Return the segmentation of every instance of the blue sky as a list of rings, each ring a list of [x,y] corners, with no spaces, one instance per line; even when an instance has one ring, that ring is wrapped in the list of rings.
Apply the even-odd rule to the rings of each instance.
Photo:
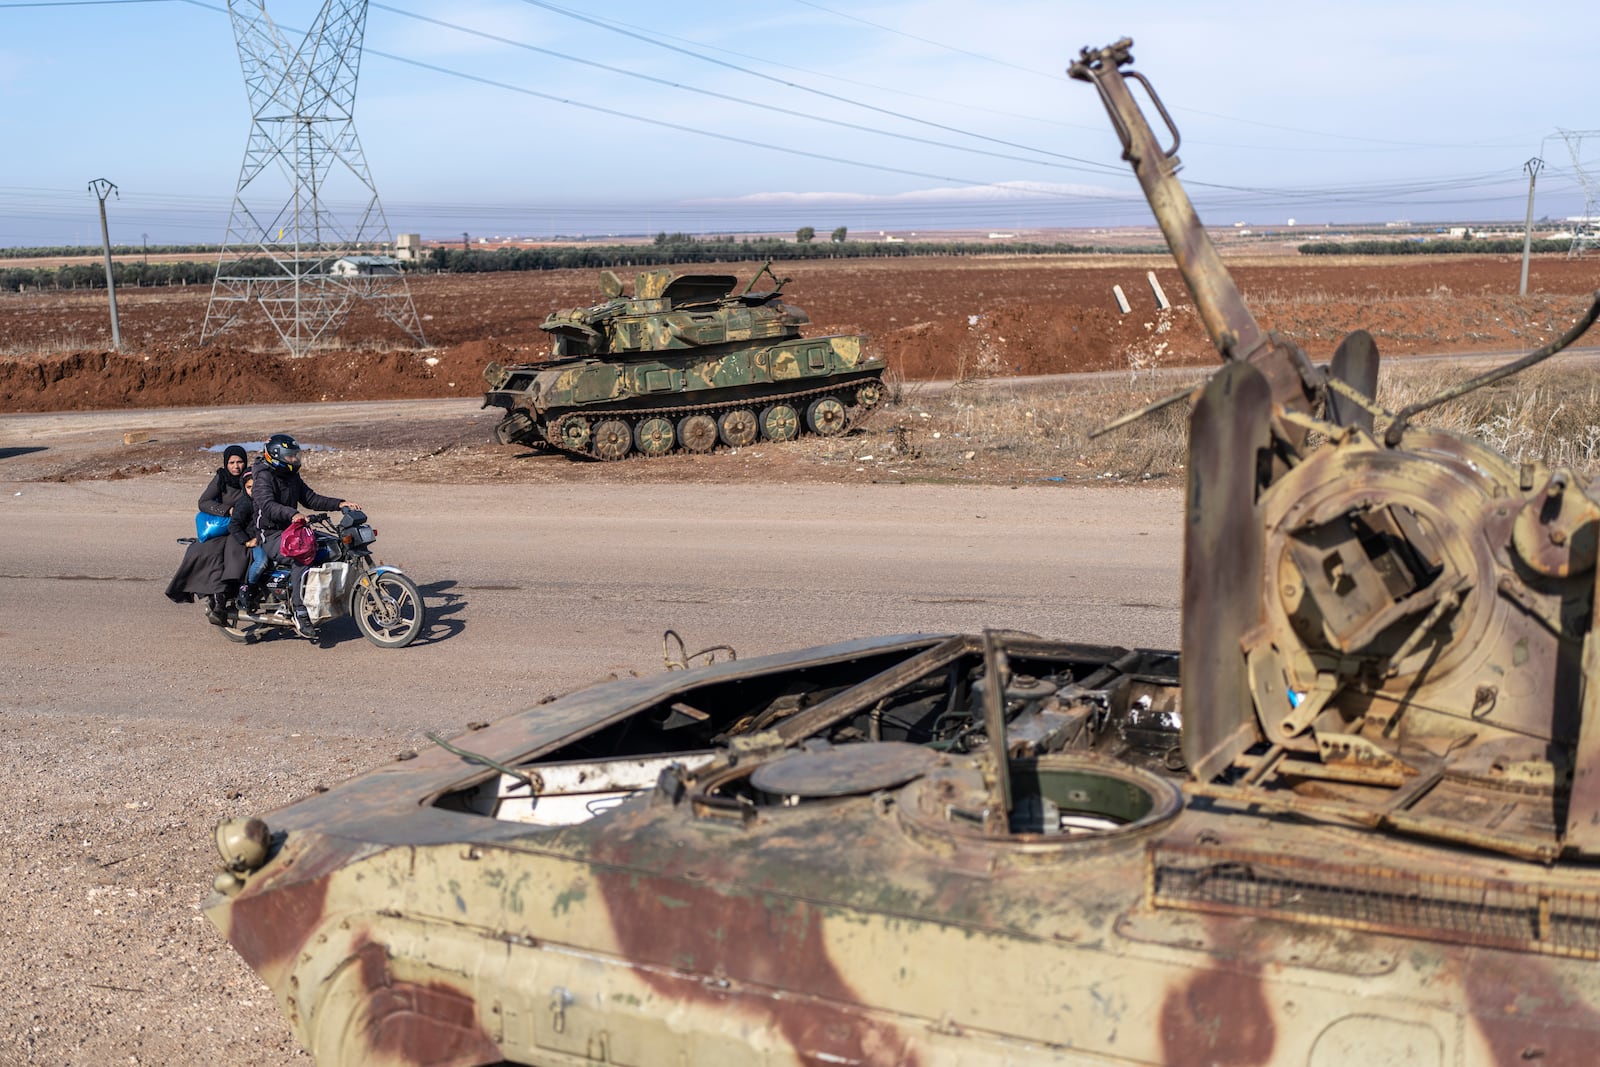
[[[1586,209],[1578,173],[1560,129],[1600,131],[1600,70],[1580,43],[1593,19],[1575,0],[1538,4],[1460,3],[1139,3],[774,0],[742,4],[479,0],[397,0],[369,6],[355,123],[391,228],[436,237],[673,231],[850,229],[855,233],[962,227],[998,229],[1143,223],[1149,218],[1093,90],[1062,73],[1080,47],[1132,36],[1137,67],[1154,83],[1182,131],[1183,178],[1210,225],[1522,219],[1527,193],[1524,161],[1543,154],[1535,215],[1562,218]],[[109,207],[114,243],[221,241],[251,121],[226,1],[192,0],[26,5],[0,0],[0,246],[98,243],[98,217],[86,182],[104,175],[120,187]],[[293,0],[266,9],[296,44],[320,3]],[[1581,165],[1600,183],[1600,133],[1582,142]]]

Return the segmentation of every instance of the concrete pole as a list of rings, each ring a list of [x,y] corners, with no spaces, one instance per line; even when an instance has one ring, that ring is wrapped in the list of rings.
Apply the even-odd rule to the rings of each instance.
[[[114,285],[114,279],[105,203],[106,198],[109,194],[117,192],[117,187],[107,179],[97,178],[89,183],[88,188],[98,198],[110,312],[113,350],[121,351],[120,332]]]
[[[1524,169],[1529,177],[1529,189],[1525,222],[1524,246],[1522,259],[1519,295],[1526,297],[1527,291],[1531,242],[1531,224],[1534,202],[1534,192],[1537,174],[1543,166],[1542,159],[1535,157],[1525,162]]]
[[[1146,276],[1156,300],[1158,309],[1165,310],[1169,308],[1170,304],[1158,280],[1154,271],[1149,271]]]

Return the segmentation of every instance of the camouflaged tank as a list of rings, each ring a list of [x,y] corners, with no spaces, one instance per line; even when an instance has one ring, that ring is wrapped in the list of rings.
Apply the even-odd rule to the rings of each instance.
[[[551,358],[542,362],[505,365],[492,361],[483,373],[489,387],[483,403],[508,412],[494,432],[501,443],[546,444],[570,452],[616,461],[633,452],[652,458],[675,451],[708,452],[720,444],[738,448],[760,440],[789,441],[806,431],[832,437],[848,429],[850,408],[870,409],[882,401],[884,361],[865,354],[861,335],[802,337],[800,328],[810,321],[804,311],[780,299],[785,280],[771,274],[769,263],[741,290],[730,275],[675,275],[666,269],[639,273],[632,298],[612,271],[601,272],[603,303],[551,313],[540,328],[553,336]],[[776,282],[771,292],[752,291],[764,273]]]
[[[1225,365],[1192,399],[1179,653],[996,633],[883,637],[602,685],[548,703],[260,818],[221,823],[215,837],[225,865],[204,911],[268,985],[318,1064],[1008,1065],[1111,1064],[1465,1067],[1514,1063],[1593,1064],[1600,1042],[1600,629],[1595,622],[1600,492],[1571,473],[1508,460],[1478,440],[1411,424],[1415,413],[1554,353],[1600,316],[1600,299],[1566,336],[1524,359],[1397,413],[1374,403],[1377,351],[1364,331],[1345,338],[1326,367],[1255,324],[1177,180],[1175,151],[1156,140],[1125,79],[1167,115],[1122,43],[1083,54],[1070,73],[1097,85]]]

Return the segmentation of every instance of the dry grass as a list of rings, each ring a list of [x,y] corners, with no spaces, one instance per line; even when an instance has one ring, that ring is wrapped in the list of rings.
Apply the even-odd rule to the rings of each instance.
[[[924,383],[894,383],[889,392],[891,403],[868,416],[862,427],[870,434],[884,434],[883,448],[904,473],[936,478],[953,476],[990,480],[1009,471],[1019,480],[1041,479],[1139,481],[1169,477],[1183,470],[1186,450],[1186,407],[1181,403],[1144,419],[1137,426],[1091,440],[1088,435],[1114,417],[1203,379],[1197,371],[1192,376],[1131,379],[1123,374],[1080,380],[1067,384],[970,379],[936,393]]]
[[[1513,460],[1540,460],[1553,467],[1569,467],[1586,477],[1600,471],[1600,369],[1588,364],[1562,364],[1559,357],[1553,362],[1496,385],[1479,390],[1418,416],[1416,424],[1440,427],[1479,438]],[[1379,402],[1392,411],[1437,394],[1482,372],[1441,364],[1391,368],[1380,379]]]
[[[861,428],[876,439],[867,458],[893,465],[900,476],[989,480],[1056,480],[1124,483],[1180,480],[1186,463],[1188,404],[1181,402],[1093,440],[1088,435],[1118,416],[1205,380],[1204,371],[1191,374],[1111,375],[1065,382],[1009,382],[1004,379],[970,379],[938,393],[921,383],[892,382],[889,404],[868,416]],[[1535,459],[1588,476],[1600,474],[1600,368],[1584,364],[1562,365],[1559,361],[1425,412],[1413,421],[1477,437],[1515,461]],[[1434,395],[1485,370],[1446,363],[1408,364],[1386,365],[1380,380],[1378,401],[1389,412]],[[829,448],[863,452],[861,445],[837,444]]]

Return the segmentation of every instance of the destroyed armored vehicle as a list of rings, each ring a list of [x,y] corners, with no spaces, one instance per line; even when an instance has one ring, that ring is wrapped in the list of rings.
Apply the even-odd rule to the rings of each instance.
[[[1054,641],[1013,633],[887,637],[613,683],[572,694],[270,814],[217,827],[224,867],[205,912],[267,983],[319,1064],[1170,1064],[1452,1067],[1529,1062],[1591,1064],[1600,1040],[1600,635],[1595,622],[1600,499],[1571,473],[1509,460],[1470,438],[1412,424],[1422,404],[1391,414],[1374,402],[1377,353],[1365,332],[1347,337],[1324,368],[1253,321],[1175,176],[1177,135],[1163,148],[1128,89],[1130,79],[1168,116],[1122,43],[1083,54],[1070,73],[1097,86],[1225,365],[1193,400],[1179,654]],[[1438,401],[1554,353],[1600,315],[1600,300],[1563,339]]]
[[[780,299],[785,279],[772,275],[768,263],[740,290],[733,275],[674,275],[665,269],[639,273],[631,298],[614,272],[602,272],[602,304],[553,312],[540,327],[554,339],[548,361],[504,365],[492,361],[483,373],[489,387],[483,404],[507,411],[494,433],[501,443],[543,444],[608,461],[635,453],[652,458],[675,451],[710,452],[719,443],[732,447],[791,440],[806,430],[829,437],[846,431],[850,408],[871,409],[884,399],[884,362],[865,353],[861,335],[802,337],[799,329],[810,321],[804,311]],[[776,282],[771,292],[752,291],[764,273]]]

